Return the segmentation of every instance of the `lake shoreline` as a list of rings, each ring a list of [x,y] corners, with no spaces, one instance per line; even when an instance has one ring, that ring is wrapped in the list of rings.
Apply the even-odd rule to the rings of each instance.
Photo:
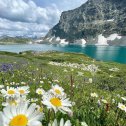
[[[88,55],[88,56],[97,60],[104,61],[117,62],[126,64],[126,58],[125,60],[126,54],[126,46],[104,46],[88,45],[84,46],[76,45],[62,45],[52,44],[54,45],[50,44],[15,44],[13,45],[0,45],[0,51],[14,52],[17,53],[27,51],[43,51],[41,52],[51,51],[68,52],[80,53]]]

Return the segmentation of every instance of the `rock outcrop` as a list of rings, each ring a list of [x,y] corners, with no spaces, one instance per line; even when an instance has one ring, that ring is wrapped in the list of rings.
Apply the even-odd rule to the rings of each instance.
[[[99,45],[126,45],[126,0],[88,0],[87,2],[78,8],[68,11],[62,13],[60,19],[59,23],[52,28],[45,37],[43,41],[43,42],[47,43],[56,43],[67,44],[71,43],[78,44],[86,44],[90,45],[94,44]]]

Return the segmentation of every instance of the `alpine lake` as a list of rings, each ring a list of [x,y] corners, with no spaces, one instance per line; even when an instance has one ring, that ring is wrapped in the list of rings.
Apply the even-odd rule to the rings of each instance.
[[[17,44],[13,45],[0,45],[0,51],[14,52],[17,53],[25,51],[40,51],[44,52],[47,51],[55,51],[66,52],[70,52],[86,54],[86,55],[99,61],[105,61],[116,62],[125,64],[126,62],[126,46],[97,46],[89,45],[85,46],[75,45],[56,45],[40,44]]]

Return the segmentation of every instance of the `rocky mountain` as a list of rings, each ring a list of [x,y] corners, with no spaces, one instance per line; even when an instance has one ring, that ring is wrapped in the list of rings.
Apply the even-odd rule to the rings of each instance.
[[[126,45],[126,0],[88,0],[87,2],[78,8],[64,12],[61,15],[59,23],[52,28],[45,37],[43,41],[43,42],[67,44],[71,43],[80,44],[86,44],[91,45],[89,44],[106,45]]]

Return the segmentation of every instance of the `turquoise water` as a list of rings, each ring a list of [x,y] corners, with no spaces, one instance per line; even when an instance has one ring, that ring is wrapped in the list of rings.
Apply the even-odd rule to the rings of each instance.
[[[17,53],[24,51],[30,50],[39,51],[49,51],[53,50],[65,52],[74,52],[86,54],[91,57],[97,59],[95,60],[109,61],[113,61],[126,64],[126,47],[120,47],[122,46],[116,47],[118,46],[84,46],[84,47],[77,45],[65,45],[67,46],[61,45],[54,45],[38,44],[34,44],[28,45],[30,44],[25,44],[23,45],[0,45],[0,51],[16,52]]]

